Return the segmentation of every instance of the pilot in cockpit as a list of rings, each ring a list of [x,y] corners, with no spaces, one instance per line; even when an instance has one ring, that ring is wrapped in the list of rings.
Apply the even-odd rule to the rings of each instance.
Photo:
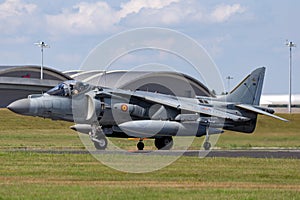
[[[67,97],[71,96],[76,95],[85,90],[90,87],[88,86],[90,85],[84,83],[73,80],[69,80],[71,81],[66,81],[49,90],[47,93],[47,94],[57,96],[62,96]]]

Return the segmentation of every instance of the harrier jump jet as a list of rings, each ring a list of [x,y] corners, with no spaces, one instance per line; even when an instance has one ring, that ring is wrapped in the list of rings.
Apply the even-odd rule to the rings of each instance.
[[[211,148],[211,144],[209,141],[209,135],[223,133],[224,130],[228,130],[246,133],[252,133],[256,127],[257,115],[260,114],[276,118],[280,120],[288,121],[273,114],[273,109],[259,107],[259,103],[262,90],[265,68],[263,67],[255,70],[249,75],[234,89],[229,94],[218,97],[204,97],[198,96],[194,98],[179,97],[157,93],[141,91],[134,91],[100,87],[76,81],[67,81],[60,84],[46,93],[39,95],[31,95],[26,99],[17,100],[7,107],[12,111],[24,115],[33,116],[76,122],[71,128],[85,134],[89,134],[92,141],[97,149],[102,150],[106,149],[108,142],[106,137],[134,138],[138,138],[137,148],[142,151],[144,147],[143,140],[147,138],[154,139],[154,143],[157,148],[167,150],[173,147],[173,136],[205,136],[205,141],[203,147],[207,150]]]

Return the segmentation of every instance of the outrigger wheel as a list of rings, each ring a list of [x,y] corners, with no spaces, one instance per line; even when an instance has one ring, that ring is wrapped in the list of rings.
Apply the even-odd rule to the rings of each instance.
[[[203,146],[205,150],[210,150],[211,146],[211,143],[207,141],[205,142],[204,142]]]
[[[206,130],[205,141],[203,145],[203,148],[206,150],[210,150],[211,147],[211,143],[209,141],[210,137],[209,132],[209,126],[206,126]]]

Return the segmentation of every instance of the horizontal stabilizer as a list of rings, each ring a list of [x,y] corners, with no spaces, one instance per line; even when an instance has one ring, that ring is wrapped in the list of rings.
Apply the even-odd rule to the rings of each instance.
[[[235,106],[249,111],[250,111],[260,114],[269,116],[283,121],[287,122],[289,121],[285,119],[280,117],[267,112],[260,109],[252,106],[253,105],[242,104],[237,105]]]

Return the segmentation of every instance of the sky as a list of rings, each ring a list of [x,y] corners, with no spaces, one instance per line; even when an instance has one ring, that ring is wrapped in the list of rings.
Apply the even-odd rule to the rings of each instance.
[[[118,1],[84,0],[65,1],[61,0],[49,1],[31,0],[1,0],[0,5],[0,65],[41,65],[41,56],[40,51],[34,43],[42,40],[51,46],[44,51],[44,64],[61,71],[80,69],[86,57],[98,44],[119,33],[137,28],[150,27],[159,27],[177,31],[193,39],[205,49],[219,70],[226,86],[227,84],[225,77],[229,76],[233,77],[230,83],[231,88],[237,84],[249,73],[257,67],[263,66],[267,67],[263,94],[288,94],[288,86],[289,49],[285,45],[286,39],[300,45],[300,26],[299,22],[300,16],[300,1],[290,0],[283,1],[265,0],[261,1],[245,0],[241,1],[227,0],[127,0]],[[169,61],[164,62],[154,57],[153,53],[146,51],[131,54],[128,58],[117,63],[120,68],[141,63],[159,62],[170,65],[182,65],[182,70],[186,69],[183,62],[179,61],[171,56],[160,56]],[[293,64],[292,87],[293,93],[300,94],[300,51],[297,47],[293,49]]]

